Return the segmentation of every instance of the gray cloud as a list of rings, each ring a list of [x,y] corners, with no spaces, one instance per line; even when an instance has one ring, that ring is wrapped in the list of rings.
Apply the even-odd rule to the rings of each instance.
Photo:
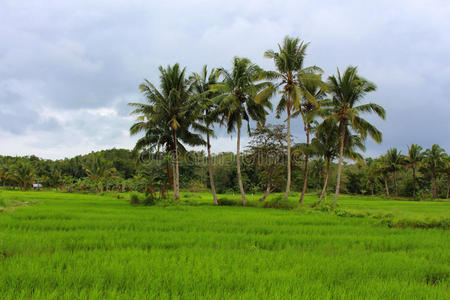
[[[112,1],[41,1],[23,2],[7,0],[0,2],[0,147],[0,154],[37,154],[47,157],[58,158],[110,147],[132,147],[136,138],[130,138],[127,131],[132,122],[126,102],[143,100],[137,88],[144,77],[156,82],[158,78],[157,66],[178,62],[188,66],[188,71],[199,71],[202,65],[229,67],[233,55],[246,56],[265,68],[272,68],[272,62],[262,57],[264,50],[275,48],[286,34],[297,36],[311,42],[307,64],[321,66],[328,75],[349,65],[358,65],[361,74],[377,84],[378,91],[366,99],[382,104],[388,111],[386,122],[369,117],[384,133],[384,142],[380,146],[369,141],[367,154],[378,154],[390,147],[398,147],[405,151],[407,145],[413,142],[428,147],[435,142],[450,150],[450,103],[447,90],[450,83],[450,19],[450,3],[444,0],[374,1],[286,1],[146,1],[142,0]],[[212,149],[216,151],[234,151],[234,142],[225,136],[224,130],[219,130],[219,137]],[[295,120],[293,126],[298,142],[303,139],[301,120]]]

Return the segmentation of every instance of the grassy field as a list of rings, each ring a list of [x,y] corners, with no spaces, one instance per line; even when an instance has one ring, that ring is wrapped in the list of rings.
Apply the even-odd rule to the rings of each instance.
[[[127,198],[119,199],[111,194],[103,196],[46,192],[28,192],[0,191],[0,198],[0,219],[0,299],[144,299],[148,298],[177,299],[205,298],[210,299],[450,299],[450,235],[448,227],[432,228],[412,228],[414,223],[433,224],[450,220],[450,202],[416,202],[387,200],[379,198],[343,196],[337,213],[309,208],[317,196],[308,195],[305,205],[291,210],[267,209],[256,207],[216,207],[209,205],[211,201],[208,193],[183,193],[181,198],[195,205],[154,206],[150,207],[130,206]],[[249,195],[251,204],[256,205],[258,197]],[[225,197],[238,199],[238,195]],[[295,193],[290,201],[297,200]]]

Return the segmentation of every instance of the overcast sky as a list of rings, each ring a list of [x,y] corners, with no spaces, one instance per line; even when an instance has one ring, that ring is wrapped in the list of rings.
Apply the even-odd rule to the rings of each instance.
[[[233,56],[245,56],[266,69],[273,68],[271,60],[263,58],[264,50],[276,48],[286,34],[311,42],[305,64],[322,66],[327,76],[350,65],[358,65],[360,74],[376,83],[378,90],[366,99],[386,107],[387,121],[370,118],[383,131],[384,139],[380,146],[369,141],[367,155],[380,154],[390,147],[398,147],[405,153],[408,145],[415,142],[429,148],[435,142],[450,151],[450,0],[348,1],[233,1],[144,1],[134,0],[112,1],[86,1],[76,0],[34,1],[0,0],[0,155],[25,155],[34,154],[46,158],[62,158],[109,148],[132,148],[136,139],[129,136],[128,130],[133,121],[127,102],[144,100],[137,87],[146,78],[157,84],[158,66],[177,63],[187,66],[188,72],[200,71],[202,65],[230,67]],[[235,140],[220,133],[213,146],[213,152],[235,151]],[[304,141],[301,119],[295,119],[293,123],[295,141]]]

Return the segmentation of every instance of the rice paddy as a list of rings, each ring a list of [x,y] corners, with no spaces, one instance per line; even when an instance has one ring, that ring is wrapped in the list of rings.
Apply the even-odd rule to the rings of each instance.
[[[115,195],[90,195],[48,192],[0,191],[0,205],[5,207],[0,215],[0,299],[196,299],[200,298],[211,299],[450,299],[450,235],[446,223],[450,218],[450,202],[420,202],[388,200],[380,198],[343,196],[340,200],[339,213],[309,208],[317,196],[308,195],[305,205],[290,210],[266,209],[259,207],[211,206],[209,194],[183,193],[182,198],[192,204],[147,207],[129,205],[127,196],[118,199]],[[421,224],[442,224],[431,228],[412,228],[425,226],[408,226],[417,222]],[[250,197],[250,202],[258,206],[257,196]],[[410,220],[405,226],[394,226],[403,220]],[[26,205],[13,207],[18,201]],[[290,201],[297,200],[295,193]]]

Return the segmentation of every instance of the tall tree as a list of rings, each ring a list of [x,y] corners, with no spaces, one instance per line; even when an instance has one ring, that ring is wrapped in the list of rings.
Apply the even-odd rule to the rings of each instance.
[[[21,186],[22,186],[24,190],[28,190],[29,186],[33,183],[34,179],[35,172],[31,164],[27,161],[20,161],[12,167],[12,176],[17,183]]]
[[[320,102],[326,97],[328,89],[327,85],[322,80],[321,74],[310,73],[301,75],[298,80],[301,94],[301,103],[298,112],[302,117],[306,139],[304,150],[305,157],[304,164],[304,178],[302,191],[298,202],[303,203],[304,197],[307,190],[308,174],[308,162],[311,155],[310,142],[310,136],[313,122],[320,112]]]
[[[386,161],[388,165],[389,170],[393,175],[395,193],[396,198],[398,195],[397,172],[401,169],[404,164],[404,160],[400,150],[399,152],[397,148],[392,148],[388,150],[386,154]]]
[[[422,147],[416,144],[411,144],[411,145],[408,149],[408,154],[406,158],[406,167],[412,169],[413,185],[413,197],[416,197],[416,184],[417,180],[416,175],[416,171],[420,166],[422,162],[423,158],[423,156]]]
[[[210,138],[214,135],[210,130],[214,123],[219,121],[217,114],[213,113],[217,106],[212,99],[217,95],[209,88],[213,85],[217,83],[220,74],[219,70],[214,69],[208,74],[207,66],[205,65],[200,74],[195,73],[189,78],[193,83],[193,91],[200,104],[202,112],[202,119],[208,130],[206,133],[206,144],[207,150],[208,168],[211,190],[213,197],[214,204],[218,206],[218,201],[215,187],[212,163]]]
[[[179,200],[179,150],[180,140],[184,143],[192,146],[205,144],[201,134],[193,133],[192,130],[204,133],[209,130],[198,121],[199,117],[199,111],[198,104],[191,96],[191,87],[185,77],[185,68],[181,69],[178,63],[167,68],[159,67],[160,75],[160,89],[157,89],[150,81],[146,80],[140,85],[140,89],[147,99],[147,103],[130,103],[130,105],[137,108],[131,113],[138,115],[137,121],[130,130],[133,135],[139,132],[145,132],[145,137],[138,142],[144,143],[148,142],[152,147],[164,145],[166,149],[172,151],[173,161],[172,159],[174,198]]]
[[[222,68],[218,69],[224,81],[211,86],[212,91],[221,94],[213,99],[218,105],[216,112],[222,117],[220,123],[226,125],[228,134],[237,130],[236,160],[238,181],[243,205],[246,203],[245,193],[242,180],[240,161],[240,141],[243,122],[247,122],[248,131],[250,131],[250,119],[260,123],[264,123],[267,113],[266,108],[271,108],[271,104],[269,100],[272,94],[273,87],[270,82],[260,80],[263,76],[263,70],[246,58],[234,57],[232,70],[228,71]]]
[[[284,197],[286,200],[289,195],[291,183],[291,128],[290,124],[292,111],[300,108],[301,93],[299,89],[299,79],[306,75],[316,71],[320,71],[320,69],[314,66],[310,67],[305,67],[304,62],[306,55],[306,50],[309,44],[302,41],[298,38],[294,38],[286,36],[283,41],[282,45],[278,44],[278,52],[271,50],[267,50],[264,55],[265,57],[273,60],[277,71],[266,72],[266,78],[278,81],[274,87],[276,90],[280,90],[281,98],[277,106],[277,115],[279,115],[285,110],[287,115],[286,122],[287,132],[286,136],[287,144],[287,174],[286,189]]]
[[[326,169],[324,182],[320,197],[319,196],[318,204],[320,204],[325,195],[328,182],[331,162],[339,155],[339,146],[340,142],[339,135],[339,127],[336,121],[332,119],[325,119],[317,128],[315,138],[312,139],[311,145],[315,153],[320,156],[324,157],[326,164]],[[362,160],[362,156],[356,151],[359,150],[365,151],[365,146],[358,135],[352,135],[347,128],[347,133],[345,134],[344,149],[344,157],[354,160]]]
[[[334,200],[334,206],[337,202],[340,190],[340,186],[344,152],[345,136],[348,128],[356,132],[364,142],[368,135],[378,143],[382,142],[382,134],[377,128],[362,117],[361,114],[375,112],[380,118],[385,119],[385,109],[379,105],[372,103],[357,105],[363,100],[367,93],[375,91],[376,87],[373,83],[358,75],[356,66],[347,68],[342,76],[338,68],[337,75],[329,76],[328,83],[332,97],[327,118],[331,118],[337,121],[339,125],[339,138],[340,140],[336,190]]]
[[[266,189],[260,201],[264,201],[267,197],[277,185],[272,178],[281,173],[281,162],[283,162],[286,154],[286,150],[284,129],[284,125],[271,125],[269,124],[265,126],[258,126],[251,134],[251,139],[248,148],[248,156],[253,163],[259,176],[266,181]]]
[[[427,172],[429,172],[431,179],[432,194],[432,198],[436,198],[437,196],[436,177],[438,173],[445,165],[448,156],[445,152],[445,150],[438,145],[434,143],[430,149],[426,149],[424,153],[424,161],[426,168]]]
[[[98,187],[101,193],[104,191],[104,185],[105,181],[109,179],[113,174],[117,172],[115,168],[113,168],[111,164],[107,161],[101,158],[98,153],[94,153],[89,159],[84,166],[85,171],[91,181],[96,183],[96,192],[99,192]]]

